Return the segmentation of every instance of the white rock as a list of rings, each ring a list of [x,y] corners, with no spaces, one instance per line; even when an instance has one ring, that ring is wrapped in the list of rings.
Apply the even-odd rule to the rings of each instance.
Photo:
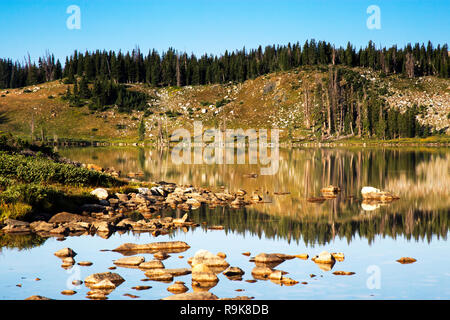
[[[108,194],[107,190],[106,190],[102,188],[97,188],[91,192],[91,194],[96,196],[99,200],[106,200],[108,198]]]
[[[375,193],[379,193],[382,191],[376,188],[366,186],[361,189],[361,194]]]

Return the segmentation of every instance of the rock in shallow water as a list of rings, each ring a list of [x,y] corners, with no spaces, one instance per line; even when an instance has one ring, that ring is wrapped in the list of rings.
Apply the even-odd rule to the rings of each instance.
[[[96,273],[91,275],[86,278],[85,278],[84,282],[87,284],[94,284],[106,279],[112,282],[116,285],[120,284],[125,281],[119,274],[115,273],[107,272],[103,272],[105,273]]]
[[[72,257],[73,257],[77,255],[77,253],[70,248],[64,248],[54,253],[54,255],[61,258]]]
[[[145,258],[141,256],[134,256],[130,257],[126,257],[115,260],[114,261],[113,263],[117,265],[133,266],[137,266],[141,264],[145,261]]]

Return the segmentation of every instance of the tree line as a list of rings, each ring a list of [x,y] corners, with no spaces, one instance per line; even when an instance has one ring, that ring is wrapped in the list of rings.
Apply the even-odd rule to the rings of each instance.
[[[200,56],[177,51],[171,48],[161,54],[153,49],[145,56],[138,47],[130,52],[96,51],[83,53],[76,51],[66,58],[63,69],[61,63],[48,53],[38,61],[37,65],[28,60],[24,65],[9,59],[0,59],[0,88],[13,88],[36,84],[66,77],[71,83],[76,76],[84,76],[91,81],[98,77],[105,77],[117,83],[147,83],[153,86],[179,86],[234,82],[242,82],[271,72],[284,71],[307,65],[345,65],[351,67],[365,67],[380,71],[384,74],[401,74],[411,78],[419,76],[433,75],[445,78],[450,78],[449,48],[447,44],[434,47],[429,40],[428,45],[416,43],[413,47],[410,43],[403,48],[397,46],[377,48],[371,40],[365,48],[356,49],[349,41],[346,47],[337,48],[328,42],[311,39],[302,44],[274,45],[249,50],[245,48],[231,52],[227,51],[220,56],[204,54]]]

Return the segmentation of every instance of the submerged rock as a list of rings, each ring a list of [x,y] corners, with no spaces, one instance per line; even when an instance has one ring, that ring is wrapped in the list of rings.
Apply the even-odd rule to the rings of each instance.
[[[54,300],[43,296],[37,295],[33,295],[23,300]]]
[[[218,300],[218,297],[213,294],[209,292],[189,292],[191,293],[187,293],[175,294],[171,296],[161,299],[164,300]]]
[[[336,275],[354,275],[355,273],[355,272],[339,271],[334,271],[333,274]]]
[[[113,250],[118,252],[135,251],[153,251],[166,250],[164,251],[177,250],[177,251],[181,249],[187,250],[191,247],[185,242],[179,241],[172,241],[170,242],[157,242],[145,244],[140,244],[126,243],[121,245]]]

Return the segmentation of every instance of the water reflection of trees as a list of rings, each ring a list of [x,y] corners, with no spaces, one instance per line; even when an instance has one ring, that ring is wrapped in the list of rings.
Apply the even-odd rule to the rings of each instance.
[[[292,240],[298,243],[303,241],[305,245],[324,245],[337,238],[344,239],[349,243],[356,237],[366,238],[369,244],[378,236],[394,238],[401,236],[409,240],[425,240],[430,242],[433,237],[446,239],[449,227],[449,219],[448,211],[440,210],[432,212],[428,211],[410,211],[405,214],[393,214],[386,212],[364,216],[360,216],[334,221],[319,218],[315,220],[311,219],[293,219],[289,217],[263,214],[256,210],[247,208],[239,209],[217,208],[213,209],[201,208],[192,212],[191,216],[194,221],[206,221],[208,225],[223,225],[226,233],[233,232],[240,234],[248,234],[253,236],[277,239],[286,239],[289,244]]]
[[[24,234],[4,233],[0,233],[0,252],[5,248],[15,248],[21,250],[28,249],[42,245],[47,239],[42,237],[36,234]]]
[[[67,150],[64,155],[83,162],[92,162],[105,167],[115,167],[123,172],[144,171],[146,179],[157,181],[164,180],[178,183],[216,188],[223,186],[232,192],[242,187],[249,192],[256,190],[270,203],[247,208],[242,211],[216,210],[206,217],[198,217],[240,232],[248,230],[259,236],[263,231],[266,236],[298,240],[303,237],[306,243],[325,243],[336,237],[345,237],[349,241],[357,234],[372,241],[377,234],[393,237],[401,234],[414,239],[430,239],[432,234],[445,237],[448,230],[448,216],[450,205],[450,148],[310,148],[286,150],[280,150],[280,160],[278,174],[271,176],[259,176],[255,179],[244,178],[245,173],[259,173],[259,165],[206,165],[172,164],[169,150],[134,148],[85,148]],[[371,212],[362,211],[359,191],[366,185],[388,190],[400,196],[400,200]],[[342,190],[337,199],[318,204],[305,201],[308,197],[320,195],[320,189],[330,184],[339,185]],[[285,196],[272,195],[277,191],[291,192]]]

